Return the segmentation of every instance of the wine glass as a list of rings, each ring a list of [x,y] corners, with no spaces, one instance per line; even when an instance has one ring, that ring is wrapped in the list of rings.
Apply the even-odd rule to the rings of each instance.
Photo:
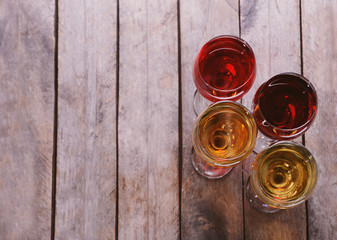
[[[255,121],[251,113],[245,107],[238,103],[230,101],[221,101],[212,105],[203,112],[198,118],[195,124],[193,134],[193,146],[194,146],[191,159],[194,167],[198,173],[207,178],[212,179],[219,178],[225,175],[231,170],[233,166],[238,164],[244,160],[253,151],[257,133],[257,129]]]
[[[263,212],[272,213],[280,210],[281,209],[288,209],[298,205],[308,199],[313,191],[317,181],[317,166],[314,158],[307,148],[300,144],[287,141],[281,141],[264,150],[257,155],[253,163],[250,176],[248,179],[246,187],[246,195],[252,206]]]
[[[290,140],[300,136],[309,129],[315,118],[317,111],[318,102],[316,90],[312,84],[304,76],[294,73],[289,72],[276,75],[259,87],[254,97],[253,104],[253,114],[259,130],[264,136],[258,134],[257,144],[254,151],[259,152],[274,142],[282,140]]]
[[[194,82],[197,89],[194,96],[193,106],[196,116],[212,103],[215,102],[225,100],[230,100],[235,101],[241,98],[251,87],[254,81],[256,73],[256,60],[252,48],[242,39],[238,37],[226,35],[222,35],[212,39],[203,46],[196,58],[193,72]]]

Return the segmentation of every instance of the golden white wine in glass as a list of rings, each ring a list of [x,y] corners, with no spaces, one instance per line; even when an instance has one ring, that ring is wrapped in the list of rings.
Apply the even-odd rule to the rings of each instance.
[[[238,164],[247,158],[254,148],[257,133],[257,129],[255,121],[251,113],[245,107],[238,103],[229,101],[221,101],[212,105],[203,112],[198,118],[195,125],[193,133],[193,140],[194,150],[192,154],[192,162],[195,169],[202,175],[209,179],[219,178],[227,174],[233,166]]]
[[[250,177],[247,183],[247,196],[250,203],[259,210],[265,212],[275,212],[281,209],[286,209],[291,208],[305,201],[311,194],[316,184],[317,178],[317,169],[315,160],[312,154],[303,145],[292,142],[283,141],[273,145],[270,147],[259,153],[253,163]]]

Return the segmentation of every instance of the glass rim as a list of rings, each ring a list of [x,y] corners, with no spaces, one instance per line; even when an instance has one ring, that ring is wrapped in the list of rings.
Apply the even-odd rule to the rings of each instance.
[[[290,141],[280,141],[275,144],[265,149],[257,155],[253,163],[253,165],[255,161],[259,161],[258,162],[257,166],[252,168],[252,174],[251,172],[252,182],[257,181],[259,190],[258,192],[263,194],[262,198],[256,191],[255,187],[253,183],[251,184],[254,192],[258,197],[261,201],[273,207],[283,209],[291,208],[296,206],[300,204],[309,198],[313,192],[317,183],[318,175],[317,164],[315,159],[313,155],[304,145]],[[302,196],[296,199],[283,201],[284,200],[279,200],[271,196],[261,187],[259,179],[259,174],[257,169],[259,169],[261,162],[260,160],[274,148],[280,145],[285,145],[283,146],[292,145],[298,147],[306,153],[308,153],[308,157],[306,157],[306,160],[309,160],[312,171],[315,177],[313,177],[308,185],[309,187],[305,186],[309,189]]]
[[[244,83],[237,87],[233,89],[228,90],[215,88],[207,83],[201,75],[199,67],[197,69],[198,74],[203,83],[210,89],[216,91],[224,93],[228,93],[237,91],[248,83],[250,82],[250,81],[254,76],[256,72],[256,60],[254,52],[250,45],[243,39],[239,37],[232,35],[220,35],[211,39],[203,45],[201,49],[197,55],[195,62],[195,64],[199,63],[199,58],[200,54],[205,47],[209,44],[212,44],[214,40],[221,39],[233,39],[242,44],[246,46],[252,54],[254,59],[254,66],[249,76]],[[212,96],[214,95],[208,94]]]
[[[245,151],[239,155],[235,157],[229,158],[223,158],[217,157],[211,154],[206,150],[202,144],[200,144],[202,147],[203,151],[203,155],[200,155],[199,150],[200,149],[195,148],[195,153],[202,159],[203,159],[208,162],[208,163],[218,167],[230,167],[238,164],[244,160],[246,159],[243,159],[237,162],[237,159],[239,159],[243,157],[248,153],[247,157],[253,150],[254,149],[257,137],[257,131],[258,133],[257,125],[255,119],[253,115],[246,107],[239,103],[232,101],[226,100],[222,100],[224,101],[219,101],[212,104],[201,113],[198,117],[194,125],[193,135],[197,134],[197,138],[200,142],[200,138],[199,131],[195,133],[198,126],[201,120],[207,112],[211,111],[212,109],[218,105],[225,103],[234,105],[237,107],[244,109],[246,113],[248,113],[250,120],[252,120],[252,133],[253,140],[251,146]],[[197,145],[193,136],[192,138],[193,146]],[[209,159],[217,159],[213,161]]]
[[[263,113],[262,112],[260,107],[259,108],[258,110],[262,117],[265,122],[267,122],[268,125],[277,130],[282,131],[294,131],[299,129],[307,125],[311,122],[313,121],[316,116],[318,108],[318,99],[317,92],[313,84],[306,78],[302,75],[297,73],[291,72],[283,72],[285,73],[280,73],[276,75],[275,75],[261,85],[263,89],[263,85],[264,85],[271,82],[272,79],[276,77],[282,75],[290,76],[294,76],[303,81],[309,85],[313,92],[315,97],[316,107],[313,113],[309,119],[306,122],[299,126],[295,128],[281,128],[274,125],[267,121]],[[256,92],[255,95],[258,94],[260,95],[261,90]],[[260,100],[259,96],[258,99],[258,106],[260,106]]]

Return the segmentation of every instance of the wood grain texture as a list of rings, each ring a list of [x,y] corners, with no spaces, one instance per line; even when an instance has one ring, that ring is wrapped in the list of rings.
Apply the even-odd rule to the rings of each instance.
[[[115,239],[116,175],[116,42],[117,6],[116,1],[104,0],[100,1],[88,0],[77,0],[73,1],[59,0],[59,40],[58,119],[57,179],[55,239]]]
[[[237,167],[228,175],[221,179],[217,180],[209,180],[202,177],[193,169],[190,159],[192,146],[192,130],[196,117],[193,111],[192,104],[195,87],[192,75],[192,70],[195,58],[198,52],[207,41],[216,36],[226,34],[239,36],[239,32],[238,1],[201,1],[183,0],[180,7],[181,37],[182,85],[183,157],[182,190],[182,239],[198,239],[202,240],[207,239],[243,239],[242,185],[241,167]]]
[[[51,232],[51,201],[53,138],[54,104],[54,5],[54,1],[36,1],[32,2],[4,0],[0,2],[0,135],[0,239],[49,239]]]
[[[179,239],[179,188],[178,157],[179,153],[178,134],[178,67],[177,8],[176,1],[170,0],[144,0],[140,1],[126,0],[120,2],[120,56],[119,121],[118,131],[119,145],[119,201],[118,230],[120,239]]]
[[[256,56],[257,66],[257,73],[255,82],[252,88],[243,99],[244,104],[250,108],[253,97],[258,87],[273,76],[279,73],[286,72],[301,72],[300,19],[299,12],[299,2],[290,0],[286,1],[269,1],[241,0],[241,35],[252,47]],[[251,207],[245,196],[245,239],[306,239],[306,214],[305,203],[293,209],[272,214],[264,214]],[[245,182],[249,176],[245,170]]]
[[[316,88],[319,100],[318,113],[316,117],[315,122],[306,134],[306,145],[315,157],[318,167],[318,180],[316,188],[308,202],[309,210],[309,239],[328,240],[337,239],[337,203],[336,199],[337,195],[337,164],[336,160],[337,154],[337,142],[336,138],[337,130],[337,110],[336,106],[337,86],[336,78],[337,72],[337,47],[336,43],[337,33],[337,1],[312,1],[302,0],[302,17],[303,39],[303,67],[304,75],[308,77],[313,83]]]

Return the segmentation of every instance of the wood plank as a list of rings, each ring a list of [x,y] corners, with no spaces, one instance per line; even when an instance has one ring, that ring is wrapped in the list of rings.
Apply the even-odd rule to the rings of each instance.
[[[194,61],[198,52],[207,41],[216,36],[226,34],[239,36],[239,32],[238,1],[204,1],[187,0],[182,2],[180,7],[181,35],[182,87],[183,155],[182,192],[182,239],[243,239],[242,185],[241,167],[237,167],[228,175],[221,179],[217,180],[209,180],[202,177],[193,169],[190,159],[192,146],[192,130],[196,117],[193,111],[192,103],[195,86],[193,81],[192,72]]]
[[[42,1],[38,0],[33,2],[4,0],[0,2],[0,129],[0,239],[49,239],[51,232],[51,208],[52,174],[53,135],[54,107],[54,50],[55,46],[54,33],[54,1]]]
[[[273,76],[279,73],[286,72],[294,72],[301,73],[300,38],[300,27],[299,2],[290,0],[284,1],[259,1],[241,0],[241,32],[242,36],[252,47],[255,53],[257,62],[257,73],[255,82],[251,90],[244,98],[245,105],[250,107],[254,95],[258,87]],[[245,209],[245,239],[306,239],[306,213],[305,204],[302,204],[296,208],[272,214],[266,214],[253,209],[245,197],[244,207]],[[245,183],[249,175],[245,171]]]
[[[336,104],[337,86],[336,78],[337,72],[336,62],[337,58],[337,47],[336,43],[337,33],[337,1],[312,1],[302,0],[303,55],[303,67],[304,75],[308,77],[315,85],[319,99],[318,113],[316,117],[315,122],[306,135],[306,144],[315,157],[318,165],[318,182],[312,197],[308,202],[309,214],[309,239],[337,239],[337,203],[336,199],[337,195],[337,165],[336,161],[337,153],[337,144],[336,140],[337,118]]]
[[[177,34],[177,3],[173,0],[147,0],[140,1],[126,0],[120,2],[120,64],[119,117],[118,135],[119,141],[119,201],[118,230],[120,239],[179,239],[179,188],[178,157],[179,153],[178,134],[178,57]]]
[[[61,0],[59,4],[59,51],[58,58],[59,62],[58,115],[57,183],[56,200],[56,239],[115,239],[116,177],[116,46],[117,6],[116,1],[104,0],[100,1],[86,0],[65,1]]]

